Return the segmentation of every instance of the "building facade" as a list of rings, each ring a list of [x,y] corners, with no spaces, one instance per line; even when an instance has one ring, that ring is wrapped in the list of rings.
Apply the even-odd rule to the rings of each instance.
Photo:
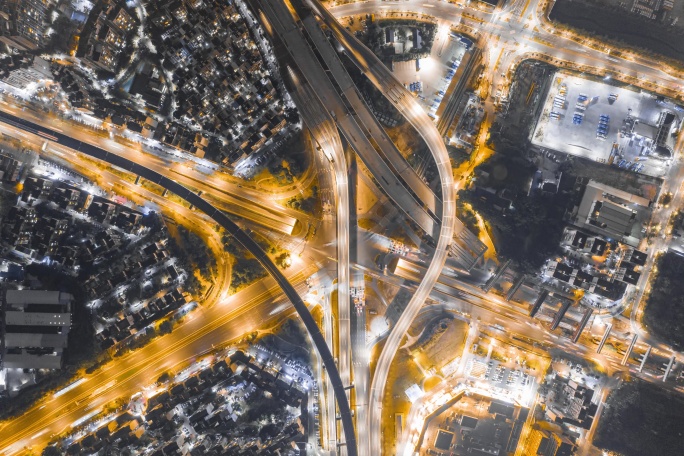
[[[0,9],[0,42],[5,43],[9,47],[21,51],[34,50],[39,48],[43,44],[45,25],[48,10],[53,0],[0,0],[2,6]]]

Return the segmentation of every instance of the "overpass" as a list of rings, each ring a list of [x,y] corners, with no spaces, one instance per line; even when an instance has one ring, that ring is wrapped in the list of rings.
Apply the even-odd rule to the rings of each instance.
[[[369,416],[367,423],[359,423],[361,451],[364,455],[381,454],[380,438],[381,434],[382,399],[390,365],[399,346],[410,325],[430,293],[437,280],[446,261],[450,246],[454,241],[454,234],[466,230],[462,223],[455,217],[455,191],[451,164],[444,142],[431,120],[412,96],[372,52],[367,49],[352,35],[317,1],[309,2],[315,12],[330,29],[340,44],[347,50],[348,54],[374,85],[382,92],[423,138],[435,161],[440,178],[442,194],[442,209],[441,224],[434,255],[424,277],[389,335],[378,360],[371,384],[370,395],[368,402]]]
[[[335,189],[337,249],[337,281],[338,369],[343,383],[348,386],[351,382],[350,368],[352,359],[351,347],[350,290],[350,271],[349,267],[350,255],[350,230],[351,202],[347,162],[342,141],[333,120],[321,104],[315,93],[306,81],[301,79],[293,68],[288,67],[287,72],[293,86],[289,92],[299,109],[303,120],[310,132],[313,139],[326,158],[331,161],[335,183]],[[337,447],[337,425],[334,401],[330,400],[327,404],[327,437],[324,441],[333,449]],[[330,338],[330,348],[334,351],[331,333]]]
[[[117,143],[110,145],[112,141],[89,135],[76,130],[63,132],[75,139],[102,149],[116,152],[137,162],[142,163],[148,168],[166,175],[190,189],[202,188],[209,195],[208,199],[220,209],[271,230],[291,236],[299,218],[302,225],[306,226],[306,216],[297,214],[294,210],[275,205],[273,201],[266,200],[247,189],[239,189],[214,176],[208,176],[177,162],[170,162],[158,156],[131,149],[125,149]],[[32,121],[38,125],[50,126],[41,118],[33,118],[30,113],[21,111],[20,117]],[[0,118],[4,115],[12,116],[17,114],[10,105],[5,105],[0,112]],[[62,130],[52,128],[61,132]]]
[[[58,132],[6,113],[0,112],[0,120],[24,131],[41,136],[54,142],[147,179],[177,195],[206,214],[221,226],[255,257],[283,291],[302,320],[322,360],[334,390],[340,417],[344,431],[349,455],[356,456],[356,440],[351,412],[345,393],[345,386],[342,382],[333,356],[316,322],[298,293],[260,246],[245,232],[241,229],[224,213],[213,206],[204,199],[175,181],[152,170],[113,153],[80,141]]]
[[[356,152],[376,179],[378,186],[424,231],[430,236],[436,237],[439,230],[439,218],[430,209],[430,201],[438,201],[431,191],[426,205],[402,176],[398,175],[383,154],[392,154],[396,147],[387,139],[373,137],[372,131],[379,132],[383,127],[374,125],[377,120],[369,113],[363,112],[369,110],[364,102],[354,106],[345,98],[331,76],[332,70],[328,67],[315,45],[305,39],[305,32],[300,29],[301,23],[285,5],[279,2],[252,2],[252,8],[262,14],[256,14],[265,24],[265,30],[272,30],[272,37],[276,35],[283,44],[291,59],[297,67],[323,107],[329,114],[346,140]],[[426,193],[424,183],[420,181],[424,189],[417,188],[420,194]]]

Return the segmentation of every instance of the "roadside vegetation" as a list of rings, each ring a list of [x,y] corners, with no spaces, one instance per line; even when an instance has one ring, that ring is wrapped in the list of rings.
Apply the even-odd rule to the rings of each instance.
[[[373,22],[367,21],[367,26],[364,33],[363,31],[359,37],[378,57],[386,63],[390,62],[407,61],[425,57],[429,55],[434,39],[436,32],[436,24],[414,20],[381,19]],[[386,44],[386,33],[391,30],[394,35],[394,41],[409,49],[402,52],[396,52],[396,47],[392,44]],[[412,44],[413,30],[417,30],[421,39],[420,47],[414,48],[412,45],[406,46],[408,43]]]
[[[311,164],[310,154],[308,154],[304,143],[304,133],[300,132],[293,135],[291,139],[280,147],[276,155],[269,163],[267,169],[279,185],[287,185],[293,183],[295,179],[299,179]]]
[[[291,208],[315,216],[321,211],[321,205],[318,186],[314,185],[305,194],[305,196],[297,195],[287,200],[286,205]]]
[[[459,148],[451,145],[447,145],[447,151],[449,155],[452,166],[455,169],[459,167],[464,163],[470,159],[470,153],[463,148]]]
[[[483,216],[491,228],[496,249],[501,255],[514,261],[524,272],[533,272],[543,265],[547,258],[557,250],[564,226],[563,215],[571,200],[570,195],[560,190],[556,195],[543,196],[535,192],[528,192],[533,175],[536,169],[527,154],[527,144],[523,141],[493,135],[494,148],[497,152],[489,160],[476,168],[475,186],[459,191],[457,200],[461,209],[460,213],[464,218],[464,223],[472,229],[477,221],[465,209],[471,209]],[[504,200],[504,204],[510,203],[511,209],[504,209],[497,207],[474,188],[479,187],[481,191],[494,192]]]
[[[477,236],[479,234],[480,230],[477,218],[477,215],[470,204],[465,202],[460,198],[456,200],[456,215],[459,220],[464,224],[469,231]]]
[[[636,13],[632,14],[626,10],[616,8],[615,4],[602,0],[595,2],[562,0],[556,2],[549,15],[550,19],[562,27],[563,24],[580,29],[582,34],[612,40],[611,46],[620,48],[629,47],[650,55],[659,54],[673,60],[684,61],[684,29],[679,26],[668,26],[658,21],[651,20]]]
[[[202,286],[199,279],[200,278],[205,282],[210,283],[217,266],[215,257],[206,243],[195,233],[180,225],[176,225],[176,236],[169,236],[169,249],[174,256],[178,257],[181,264],[189,272],[186,284],[186,289],[191,293],[195,295],[200,294],[202,290]],[[199,278],[195,273],[195,271],[199,274]]]
[[[256,183],[258,188],[273,189],[290,186],[299,179],[303,178],[312,164],[311,148],[305,131],[301,130],[291,133],[290,139],[283,139],[281,144],[272,148],[260,158],[257,165],[242,176],[249,181]]]
[[[222,240],[224,244],[224,249],[233,256],[233,263],[231,272],[230,293],[233,294],[244,288],[259,279],[264,277],[268,274],[256,258],[251,253],[245,249],[230,235],[225,235]]]
[[[553,67],[530,59],[519,65],[514,76],[516,83],[510,94],[510,108],[505,116],[499,116],[490,128],[487,146],[495,152],[475,168],[473,176],[468,178],[466,189],[458,192],[459,214],[470,228],[474,227],[476,220],[466,209],[471,210],[480,215],[484,220],[498,256],[512,260],[518,271],[526,273],[536,273],[546,260],[557,252],[565,223],[566,209],[573,207],[576,199],[574,186],[576,174],[570,169],[563,169],[557,193],[543,193],[532,185],[538,166],[538,155],[531,146],[529,136],[535,123],[537,104],[526,104],[526,98],[535,84],[541,87],[555,71]],[[468,159],[463,151],[449,151],[451,155],[464,161]]]
[[[297,317],[286,319],[281,325],[274,328],[273,333],[265,335],[257,340],[260,344],[269,349],[282,354],[307,366],[311,363],[312,349],[309,337],[303,324]]]
[[[593,443],[598,448],[625,456],[666,455],[681,454],[684,443],[684,399],[655,385],[637,380],[623,385],[611,393],[601,416]]]
[[[656,267],[656,276],[652,283],[648,297],[643,317],[643,322],[653,334],[665,340],[665,342],[672,345],[676,350],[684,349],[684,282],[681,278],[684,274],[684,258],[675,253],[666,253],[657,260]]]

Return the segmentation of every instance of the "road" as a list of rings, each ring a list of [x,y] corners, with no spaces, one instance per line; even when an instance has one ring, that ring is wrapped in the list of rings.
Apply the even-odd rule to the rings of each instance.
[[[670,96],[678,96],[678,92],[682,87],[680,78],[672,70],[664,69],[660,62],[631,54],[616,56],[616,65],[607,62],[605,48],[566,32],[559,33],[548,23],[544,9],[546,5],[537,1],[527,2],[524,8],[512,5],[501,11],[483,12],[457,4],[445,2],[428,3],[418,0],[410,0],[399,2],[370,1],[336,6],[326,13],[322,7],[319,11],[326,18],[326,24],[332,28],[337,38],[349,53],[356,58],[356,63],[366,70],[366,75],[379,87],[383,87],[385,93],[389,93],[389,87],[383,84],[381,78],[374,80],[375,75],[368,72],[373,67],[366,63],[375,57],[340,26],[336,26],[333,17],[342,17],[355,14],[377,14],[395,17],[418,13],[431,16],[470,28],[476,36],[486,37],[489,54],[486,74],[491,77],[490,87],[508,86],[516,64],[524,58],[544,56],[554,64],[613,77]],[[384,384],[383,374],[386,369],[381,356],[373,383]],[[675,198],[680,199],[681,171],[676,171]],[[379,435],[379,423],[371,422],[374,443]],[[493,112],[491,102],[486,104],[488,114]],[[527,18],[522,17],[527,10],[535,12]],[[373,447],[372,452],[381,453],[380,447]],[[660,219],[667,219],[667,215],[661,215]],[[378,415],[371,419],[380,420]],[[668,241],[664,239],[659,244]]]
[[[368,423],[360,423],[359,427],[366,427],[369,439],[359,440],[361,455],[382,454],[381,439],[382,404],[386,382],[391,362],[412,321],[435,284],[446,261],[448,250],[453,240],[455,223],[460,224],[460,229],[464,229],[455,216],[455,193],[451,165],[445,144],[436,128],[427,115],[413,97],[378,59],[339,24],[320,4],[316,3],[314,7],[339,41],[377,88],[381,91],[423,138],[436,163],[441,183],[442,209],[440,230],[434,254],[424,277],[387,339],[379,358],[370,388]]]
[[[266,2],[253,6],[262,12],[266,30],[273,30],[289,51],[292,58],[325,107],[330,110],[339,128],[385,190],[396,203],[429,234],[435,236],[436,228],[435,221],[407,191],[407,187],[400,182],[385,162],[378,158],[377,152],[350,113],[348,108],[333,85],[313,53],[311,47],[297,27],[291,12],[281,2]],[[435,148],[435,143],[439,144],[441,155],[438,161],[443,199],[442,206],[442,226],[439,231],[437,249],[439,253],[435,257],[435,270],[441,258],[442,265],[446,258],[446,251],[452,240],[454,213],[453,188],[450,164],[446,148],[434,127],[418,105],[413,106],[414,124],[418,124],[417,119],[424,121],[419,125],[424,130],[432,128],[430,134],[436,136],[437,141],[428,142],[428,147]],[[316,35],[317,48],[324,50],[331,64],[335,63],[324,47],[323,40],[328,44],[326,38]],[[433,284],[426,283],[423,294],[426,296]],[[374,403],[369,401],[371,415],[374,411]],[[362,423],[357,428],[366,430]],[[417,309],[422,302],[413,305]],[[416,208],[407,210],[406,205]],[[369,109],[364,105],[358,109]],[[389,177],[395,182],[390,185]],[[405,197],[397,197],[398,192]]]
[[[350,220],[349,213],[350,209],[349,186],[346,159],[342,143],[333,121],[325,110],[321,108],[320,101],[315,98],[311,89],[306,82],[295,80],[297,89],[292,92],[293,99],[300,108],[300,112],[315,141],[326,157],[333,157],[331,164],[333,169],[334,185],[334,198],[336,209],[336,223],[337,273],[337,283],[338,357],[338,367],[343,383],[349,385],[351,381],[350,369],[352,356],[349,343],[350,333],[350,299],[349,252]],[[328,400],[333,409],[328,411],[329,436],[327,440],[331,452],[336,452],[337,438],[334,401]],[[330,349],[334,350],[333,344],[329,341]]]
[[[432,215],[438,218],[442,203],[439,198],[420,177],[416,171],[408,163],[372,112],[355,86],[351,77],[345,68],[337,53],[321,29],[314,16],[310,15],[301,21],[314,46],[337,85],[337,90],[345,102],[350,105],[358,123],[364,127],[380,149],[380,155],[391,169],[394,176],[400,176],[410,191],[426,208]]]
[[[239,184],[228,183],[219,176],[207,174],[189,166],[187,162],[179,162],[171,157],[165,159],[161,157],[130,147],[80,128],[76,128],[68,123],[50,119],[40,118],[4,102],[0,104],[0,111],[31,121],[41,126],[50,127],[62,132],[75,139],[129,159],[159,173],[164,174],[183,185],[192,189],[202,188],[207,194],[208,199],[226,211],[256,223],[269,229],[289,235],[293,233],[298,218],[305,227],[308,220],[302,213],[280,206],[274,199],[264,195],[264,193],[238,187]]]
[[[334,199],[336,208],[337,288],[337,304],[338,350],[336,358],[341,380],[344,385],[349,385],[351,381],[350,317],[349,244],[349,211],[350,205],[349,194],[348,171],[342,142],[333,119],[321,101],[318,93],[305,78],[299,74],[300,59],[290,56],[283,52],[279,52],[279,64],[287,70],[282,73],[292,87],[291,94],[317,146],[330,161],[334,178]],[[293,17],[281,2],[263,4],[263,10],[266,20],[270,21],[281,38],[275,46],[282,50],[282,44],[288,45],[299,41],[298,36],[291,28],[292,24],[285,19]],[[333,397],[327,397],[327,418],[326,425],[327,437],[324,442],[332,454],[337,453],[337,426]],[[335,346],[331,342],[331,334],[327,334],[330,348],[335,354]],[[334,325],[326,325],[330,331]],[[331,309],[327,308],[328,316]],[[345,447],[340,452],[345,453]]]
[[[347,85],[339,91],[311,50],[311,45],[304,41],[296,28],[281,28],[280,32],[309,85],[303,91],[318,103],[318,115],[325,114],[327,125],[319,137],[323,143],[338,135],[331,125],[336,123],[362,159],[371,161],[375,178],[387,176],[383,188],[408,214],[438,240],[435,254],[411,301],[390,334],[380,357],[371,387],[369,424],[358,423],[362,454],[381,454],[379,443],[382,399],[389,367],[397,348],[413,319],[437,282],[454,236],[462,229],[455,217],[454,185],[449,160],[442,139],[432,123],[414,99],[381,63],[335,20],[334,16],[371,13],[400,14],[419,12],[481,31],[493,45],[489,51],[487,68],[501,68],[505,71],[491,71],[491,87],[508,86],[513,69],[522,58],[537,57],[561,66],[613,77],[665,95],[678,95],[682,88],[680,76],[657,60],[627,52],[614,55],[615,63],[607,63],[605,45],[554,28],[546,19],[545,4],[537,0],[515,2],[498,11],[485,12],[453,3],[416,0],[382,2],[374,0],[334,7],[331,15],[314,0],[310,2],[355,62],[423,137],[437,163],[441,184],[441,214],[431,214],[423,206],[439,205],[439,200],[425,195],[419,196],[409,181],[396,177],[397,168],[388,164],[377,152],[375,145],[379,145],[386,158],[397,150],[389,145],[383,146],[384,136]],[[98,138],[97,145],[108,143],[101,158],[110,159],[118,166],[169,187],[230,227],[241,242],[253,246],[248,238],[221,213],[182,185],[193,187],[203,184],[203,176],[186,176],[186,171],[155,168],[146,154],[135,157],[138,164],[125,160],[122,155],[131,151],[113,141]],[[306,309],[297,292],[274,266],[269,270],[303,316],[335,387],[350,454],[355,453],[354,436],[346,395],[342,390],[346,379],[338,375],[329,349],[314,323],[306,320]],[[321,147],[333,157],[338,199],[342,189],[337,182],[346,181],[346,164],[339,159],[341,145]],[[336,65],[310,18],[305,18],[305,27],[328,67]],[[348,248],[337,246],[340,265],[338,269],[338,286],[348,290]],[[348,204],[338,204],[337,231],[342,240],[349,239],[349,214],[339,207],[350,209]],[[221,191],[223,184],[209,185],[212,203],[228,202],[231,193],[250,194],[233,188],[230,192]],[[263,195],[257,194],[257,201],[247,201],[243,198],[229,203],[236,206],[254,203],[268,210],[257,223],[265,224],[265,218],[273,218],[271,206],[263,202]],[[281,2],[262,2],[273,10],[272,23],[293,19],[289,11],[283,13]],[[681,203],[682,171],[678,168],[673,187],[676,202]],[[493,298],[488,295],[481,298],[481,309],[496,307]],[[0,429],[0,451],[7,442],[8,425]],[[555,345],[567,347],[567,343],[559,344],[555,335],[543,335],[544,339]],[[348,329],[340,333],[340,341],[351,347]],[[335,73],[331,76],[339,87],[346,83],[343,75]],[[656,212],[655,221],[667,220],[669,211]],[[658,239],[656,247],[665,249],[671,238]],[[340,361],[340,372],[349,372],[348,362]],[[91,390],[100,393],[103,385],[109,385],[111,380],[108,376],[106,382]],[[63,418],[58,417],[49,426],[55,430]],[[21,436],[24,428],[14,426],[14,420],[11,427]],[[76,419],[83,411],[77,406],[72,414]],[[92,135],[83,133],[83,141],[89,144]],[[287,230],[287,221],[274,229]],[[216,200],[217,192],[230,194]],[[638,315],[638,307],[634,306],[633,322]],[[438,215],[442,222],[439,227],[434,215]],[[265,254],[256,258],[266,262]],[[51,406],[49,416],[57,412]],[[112,391],[120,387],[118,381]]]
[[[421,14],[468,27],[475,32],[477,39],[481,33],[500,40],[500,44],[514,56],[529,55],[536,53],[567,62],[575,67],[602,72],[609,71],[616,78],[649,90],[680,99],[683,86],[680,72],[654,58],[631,52],[609,55],[618,62],[609,61],[606,46],[598,41],[563,30],[558,30],[547,19],[548,2],[531,0],[525,9],[527,17],[515,12],[518,7],[512,4],[502,10],[484,11],[460,3],[438,2],[429,3],[421,0],[387,1],[369,0],[330,7],[329,12],[337,18],[360,14],[396,15],[401,14]]]
[[[318,326],[298,292],[257,243],[222,212],[197,195],[176,182],[139,164],[91,145],[76,140],[58,132],[8,114],[3,112],[0,116],[2,121],[32,134],[47,135],[53,137],[55,142],[92,157],[99,159],[147,179],[174,193],[202,211],[220,225],[256,258],[283,291],[292,304],[302,320],[324,365],[333,387],[341,421],[350,446],[348,454],[356,456],[353,423],[348,401],[345,394],[345,386],[342,382],[333,356]]]
[[[416,196],[401,176],[397,176],[377,149],[383,141],[370,136],[365,125],[361,124],[357,113],[341,96],[309,44],[298,28],[291,12],[280,2],[270,2],[266,3],[255,3],[254,7],[264,12],[263,19],[268,21],[264,28],[275,32],[301,73],[303,79],[307,81],[319,100],[334,120],[343,136],[363,161],[377,180],[378,184],[405,213],[428,234],[436,237],[439,230],[436,218]],[[364,105],[356,107],[360,110],[368,107]]]
[[[114,360],[95,373],[81,376],[86,380],[76,388],[58,397],[49,396],[16,419],[7,422],[0,430],[0,454],[10,455],[26,446],[42,447],[50,441],[50,436],[69,429],[72,423],[89,412],[120,397],[125,397],[156,381],[161,374],[201,354],[212,350],[214,344],[238,339],[248,332],[267,327],[294,310],[282,299],[281,291],[271,278],[251,286],[223,301],[210,309],[194,312],[190,318],[170,334],[156,339],[146,346]],[[288,276],[302,293],[306,288],[304,283],[305,275],[301,270]],[[101,390],[115,381],[114,386]],[[31,438],[42,431],[41,437]]]

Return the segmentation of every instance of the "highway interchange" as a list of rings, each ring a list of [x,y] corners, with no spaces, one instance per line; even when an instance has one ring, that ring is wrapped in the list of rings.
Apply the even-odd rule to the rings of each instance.
[[[669,96],[683,89],[679,73],[650,58],[625,52],[608,62],[604,47],[567,32],[554,29],[547,20],[546,5],[534,0],[512,2],[493,12],[453,3],[420,0],[360,2],[326,8],[311,0],[310,6],[369,79],[379,88],[425,140],[439,171],[441,195],[435,195],[402,168],[387,166],[373,145],[378,145],[383,155],[396,158],[398,152],[345,76],[315,16],[297,16],[305,10],[280,2],[253,2],[252,7],[263,12],[259,19],[290,52],[283,71],[308,129],[333,171],[336,208],[336,236],[339,350],[337,365],[313,319],[307,323],[336,389],[339,409],[330,408],[328,450],[345,452],[360,455],[381,454],[382,403],[390,364],[411,323],[426,303],[446,294],[440,278],[455,231],[464,229],[455,216],[455,184],[444,142],[433,123],[413,97],[372,53],[360,44],[336,19],[352,15],[374,14],[398,17],[420,14],[433,17],[457,27],[469,28],[487,40],[485,76],[491,78],[490,87],[507,89],[515,67],[523,58],[536,57],[557,65],[620,79]],[[307,294],[304,281],[328,259],[313,249],[306,249],[307,265],[297,264],[283,276],[275,267],[268,270],[273,275],[241,292],[237,300],[216,287],[215,305],[199,311],[175,332],[110,363],[92,375],[80,386],[60,397],[47,398],[22,417],[0,425],[0,453],[13,454],[28,446],[44,443],[86,413],[86,404],[80,405],[82,398],[89,398],[88,408],[99,406],[153,382],[164,371],[209,350],[218,341],[230,341],[266,325],[291,312],[290,307],[274,313],[273,302],[281,302],[280,288],[305,318],[308,313],[300,296]],[[356,380],[353,395],[358,446],[352,429],[347,394],[340,394],[364,369],[352,371],[354,359],[349,300],[350,274],[350,187],[348,166],[340,133],[376,177],[384,176],[383,189],[408,216],[438,241],[432,259],[421,277],[416,277],[412,299],[386,339],[369,386]],[[79,157],[68,157],[74,140],[93,144],[111,153],[109,162],[154,181],[189,201],[239,236],[239,228],[211,206],[210,202],[259,226],[291,235],[296,219],[305,226],[312,221],[295,211],[287,211],[259,192],[199,174],[186,166],[179,172],[155,156],[126,147],[65,123],[49,133],[60,137],[49,150],[78,165]],[[441,305],[487,323],[503,318],[507,329],[535,340],[610,364],[615,370],[640,375],[629,366],[621,366],[615,354],[596,355],[586,340],[574,345],[547,332],[527,315],[526,309],[461,281],[451,280],[451,288],[460,294]],[[23,128],[8,116],[31,117],[4,103],[3,128],[14,133]],[[638,328],[636,304],[631,321],[641,340],[665,352],[669,349]],[[670,180],[675,203],[682,203],[680,166],[675,166]],[[196,211],[171,206],[187,220],[198,216]],[[338,435],[334,415],[342,413],[344,432]],[[670,238],[659,238],[656,250],[665,249]],[[181,185],[203,192],[207,203]],[[655,218],[667,221],[669,211],[659,211]],[[259,249],[251,239],[241,238],[243,245]],[[485,108],[493,115],[494,108],[489,100]],[[324,337],[330,342],[329,327]]]

